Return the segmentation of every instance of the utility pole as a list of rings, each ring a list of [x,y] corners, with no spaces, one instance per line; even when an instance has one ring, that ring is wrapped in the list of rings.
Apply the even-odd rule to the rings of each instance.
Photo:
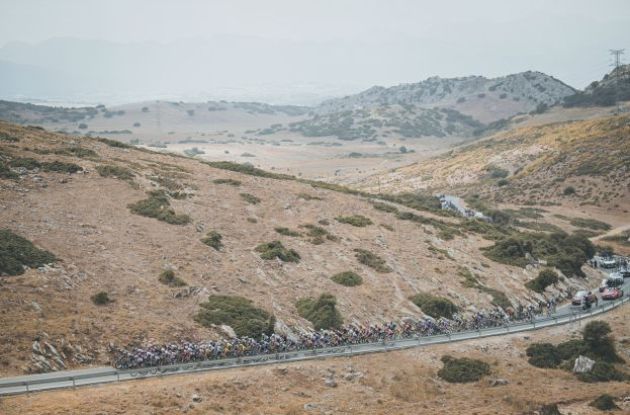
[[[614,67],[613,72],[615,80],[615,85],[617,93],[616,94],[615,101],[617,102],[617,106],[616,115],[618,115],[623,111],[622,106],[619,102],[618,96],[619,96],[620,83],[620,79],[622,76],[622,70],[621,65],[622,67],[621,55],[624,54],[625,49],[610,49],[609,52],[613,56],[614,62],[610,65]]]
[[[625,49],[611,49],[609,50],[610,54],[614,56],[614,62],[610,65],[615,67],[615,71],[617,71],[622,64],[621,61],[621,55],[624,54]]]

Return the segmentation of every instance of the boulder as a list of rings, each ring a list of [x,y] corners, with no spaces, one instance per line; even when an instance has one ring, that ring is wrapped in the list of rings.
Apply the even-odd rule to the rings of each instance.
[[[491,387],[502,386],[507,385],[509,382],[505,379],[492,379],[488,381],[488,382]]]
[[[595,362],[595,361],[585,356],[580,355],[576,358],[573,370],[574,373],[587,373],[591,371]]]

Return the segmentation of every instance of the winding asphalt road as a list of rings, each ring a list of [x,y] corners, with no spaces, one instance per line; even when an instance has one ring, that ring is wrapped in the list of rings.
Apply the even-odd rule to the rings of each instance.
[[[604,313],[630,302],[630,281],[626,281],[622,288],[625,294],[623,298],[615,301],[599,301],[599,305],[584,313],[580,307],[573,307],[569,304],[557,308],[556,313],[549,317],[541,317],[530,323],[521,323],[503,327],[455,333],[450,335],[441,335],[409,338],[383,342],[300,351],[189,363],[149,368],[126,370],[119,370],[109,367],[102,367],[29,375],[0,379],[0,396],[74,387],[177,374],[201,372],[213,370],[325,358],[337,356],[349,356],[426,346],[541,329],[547,327],[576,322],[586,318]]]

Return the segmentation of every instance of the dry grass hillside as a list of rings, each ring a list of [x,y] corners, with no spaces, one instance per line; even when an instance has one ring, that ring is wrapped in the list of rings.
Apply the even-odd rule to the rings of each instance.
[[[628,208],[630,204],[630,116],[623,115],[579,121],[555,123],[539,126],[524,127],[500,133],[474,143],[457,148],[433,159],[423,161],[382,174],[370,177],[357,185],[360,189],[393,192],[423,189],[431,192],[453,194],[469,198],[474,197],[493,205],[539,206],[549,211],[561,219],[565,216],[593,217],[608,222],[615,227],[628,224]],[[559,226],[566,228],[560,220]]]
[[[313,414],[512,414],[528,415],[539,414],[542,406],[557,404],[561,415],[594,415],[604,413],[588,404],[604,393],[612,395],[618,408],[613,414],[630,414],[630,385],[626,382],[585,383],[577,380],[575,375],[562,369],[541,369],[529,364],[524,350],[533,342],[550,342],[554,344],[579,337],[585,323],[540,331],[397,352],[252,368],[133,381],[86,389],[68,390],[10,397],[0,400],[0,410],[7,414],[95,414],[114,413],[137,414],[280,414],[284,415]],[[478,359],[490,364],[490,374],[477,382],[461,384],[448,383],[436,375],[442,366],[441,356],[448,355]],[[615,332],[617,352],[628,361],[630,356],[628,309],[620,309],[604,317]]]
[[[421,291],[445,296],[463,309],[488,308],[503,295],[514,302],[542,298],[523,285],[537,275],[538,270],[502,264],[483,256],[479,248],[493,244],[480,233],[462,227],[459,219],[390,204],[406,214],[394,215],[391,209],[375,209],[369,198],[343,188],[278,176],[266,177],[255,169],[246,174],[225,170],[235,165],[209,165],[198,160],[133,148],[114,141],[50,133],[41,129],[0,123],[0,229],[6,229],[55,255],[58,260],[50,266],[28,269],[21,275],[0,277],[0,374],[31,371],[32,341],[42,340],[67,353],[66,367],[108,363],[110,347],[186,338],[199,339],[224,335],[218,328],[204,328],[192,319],[209,294],[241,295],[276,316],[278,331],[310,325],[296,314],[296,299],[333,292],[344,321],[379,321],[423,314],[408,298]],[[276,240],[300,255],[298,263],[262,259],[256,246]],[[546,292],[553,295],[597,283],[600,274],[585,267],[586,278],[565,278]],[[357,261],[356,248],[367,250],[383,259],[390,272],[380,272]],[[343,271],[356,271],[363,279],[363,285],[347,288],[332,281],[330,276]],[[169,268],[188,285],[175,287],[157,281],[162,271]],[[361,214],[372,222],[360,228],[335,218]],[[221,235],[219,250],[201,242],[213,231]],[[97,306],[90,297],[105,291],[112,302]],[[149,210],[157,205],[159,220],[134,213]],[[296,237],[274,228],[286,228],[301,235]]]

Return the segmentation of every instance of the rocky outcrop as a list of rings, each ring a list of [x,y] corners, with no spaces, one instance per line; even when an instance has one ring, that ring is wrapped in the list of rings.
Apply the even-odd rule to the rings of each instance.
[[[574,364],[573,371],[575,373],[587,373],[591,371],[595,362],[595,361],[585,356],[580,355],[576,359]]]
[[[28,373],[43,373],[67,369],[68,364],[86,364],[91,363],[94,359],[79,345],[74,345],[62,339],[56,346],[49,340],[38,340],[33,341],[31,348],[32,353],[30,362],[23,370]]]

